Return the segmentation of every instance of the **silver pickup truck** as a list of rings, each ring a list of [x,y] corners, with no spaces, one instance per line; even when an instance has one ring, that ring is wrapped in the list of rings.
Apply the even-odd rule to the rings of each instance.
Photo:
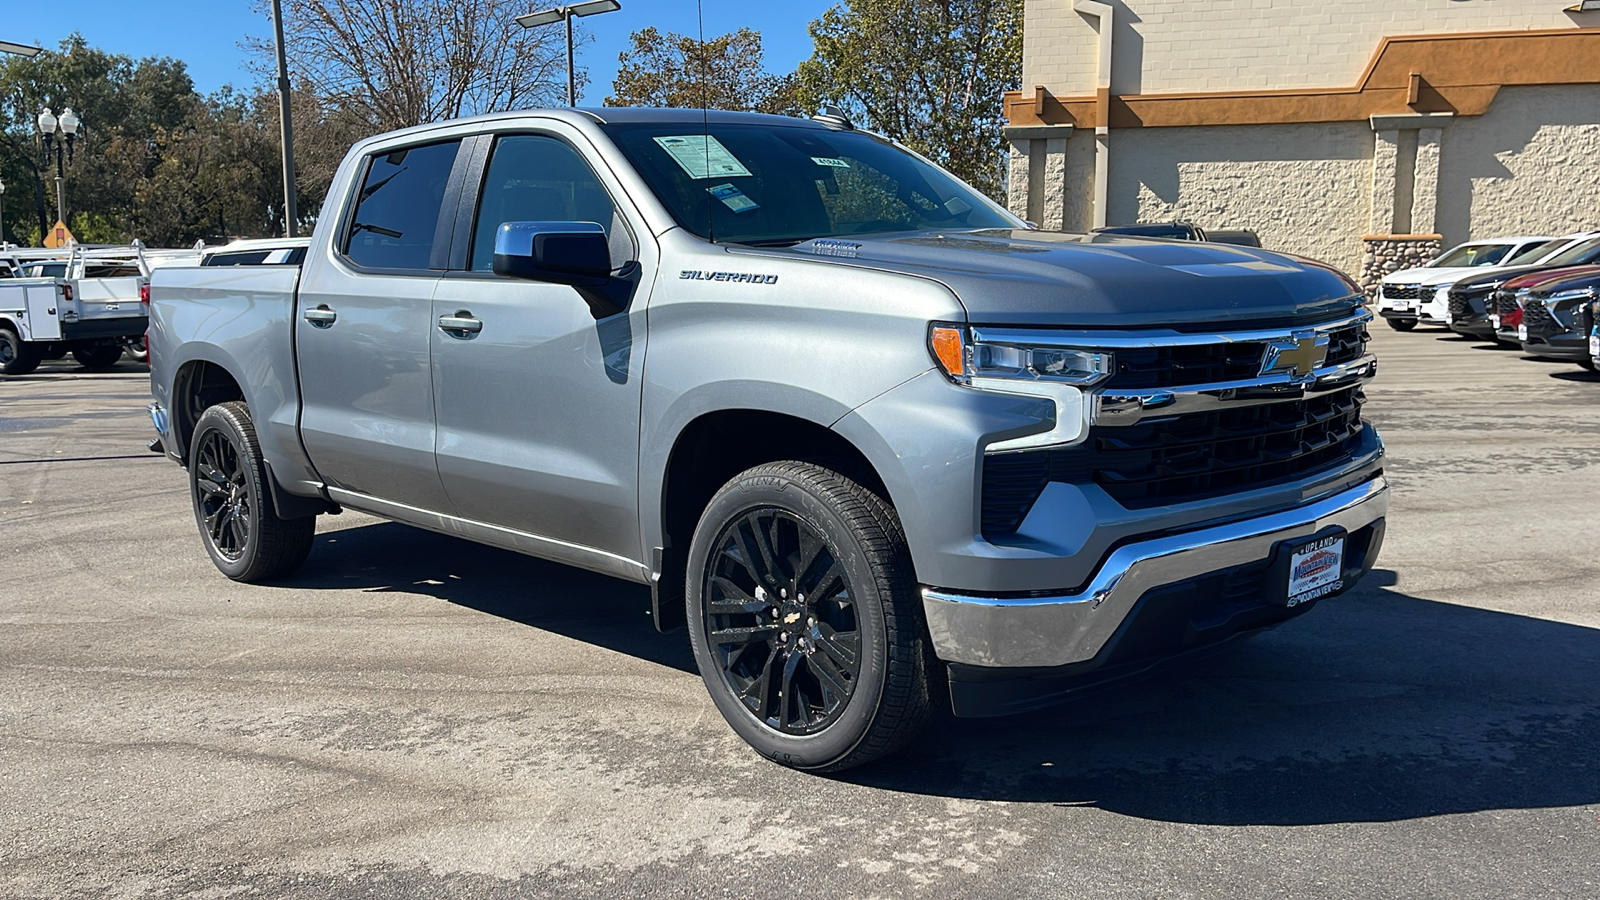
[[[610,109],[507,113],[410,129],[357,143],[338,170],[303,264],[156,270],[151,301],[152,415],[166,453],[186,469],[203,544],[222,573],[244,582],[284,577],[312,550],[316,515],[348,508],[650,585],[658,628],[684,627],[713,702],[737,732],[770,760],[809,770],[843,770],[901,747],[941,702],[963,717],[1018,712],[1284,621],[1345,590],[1372,567],[1383,539],[1387,494],[1380,437],[1361,417],[1364,383],[1375,374],[1359,287],[1330,267],[1253,248],[1037,231],[925,159],[836,115],[806,120],[717,112]]]

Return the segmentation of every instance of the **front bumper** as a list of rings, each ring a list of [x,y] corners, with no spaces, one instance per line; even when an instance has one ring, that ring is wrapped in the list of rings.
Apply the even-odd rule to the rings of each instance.
[[[937,656],[946,662],[988,668],[1052,668],[1090,662],[1107,649],[1145,598],[1213,573],[1268,561],[1281,541],[1310,537],[1331,526],[1341,527],[1353,536],[1371,527],[1363,552],[1347,555],[1346,588],[1375,562],[1388,502],[1388,482],[1380,475],[1370,481],[1297,508],[1184,533],[1127,544],[1112,552],[1082,591],[1057,595],[1013,597],[983,596],[924,589],[924,610]],[[1265,598],[1257,596],[1253,605],[1262,606]]]
[[[1580,361],[1589,359],[1589,349],[1587,336],[1568,332],[1559,334],[1543,335],[1530,333],[1526,339],[1519,341],[1525,353],[1538,357],[1571,361]]]

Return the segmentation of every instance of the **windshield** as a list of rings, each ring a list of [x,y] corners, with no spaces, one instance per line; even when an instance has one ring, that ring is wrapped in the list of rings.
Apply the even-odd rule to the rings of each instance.
[[[1527,245],[1521,250],[1507,260],[1505,265],[1510,266],[1534,263],[1566,244],[1566,239],[1556,239]]]
[[[1596,261],[1600,256],[1600,238],[1593,238],[1583,241],[1541,262],[1541,264],[1553,267],[1588,264]]]
[[[1021,223],[994,209],[971,188],[882,138],[863,133],[777,125],[713,124],[707,129],[681,124],[615,123],[603,127],[681,227],[704,238],[736,243],[787,244],[824,236],[846,236],[940,228],[953,229],[1015,228]]]
[[[1472,267],[1493,265],[1499,262],[1512,248],[1513,244],[1502,243],[1498,244],[1470,244],[1458,246],[1427,265],[1430,267]]]
[[[60,278],[65,276],[67,263],[61,262],[56,263],[37,263],[24,266],[22,273],[23,277],[38,278]]]

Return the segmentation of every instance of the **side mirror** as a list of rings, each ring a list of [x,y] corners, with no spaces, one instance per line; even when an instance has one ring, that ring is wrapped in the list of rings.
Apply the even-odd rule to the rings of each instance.
[[[505,222],[496,232],[492,269],[497,275],[579,287],[597,287],[605,285],[610,278],[611,264],[608,240],[603,227],[593,222]]]

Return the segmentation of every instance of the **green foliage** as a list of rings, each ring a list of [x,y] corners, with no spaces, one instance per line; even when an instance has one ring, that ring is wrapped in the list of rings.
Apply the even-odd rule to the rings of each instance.
[[[70,228],[81,242],[123,242],[137,238],[152,246],[186,246],[198,239],[271,233],[275,225],[272,212],[278,189],[275,136],[252,103],[226,89],[207,99],[197,93],[183,63],[169,58],[134,59],[89,47],[79,34],[63,40],[57,51],[30,58],[11,56],[0,59],[0,179],[7,185],[4,236],[34,242],[55,220],[55,163],[44,158],[35,120],[40,108],[73,108],[84,122],[65,173],[65,196]]]
[[[1000,197],[1002,184],[1003,124],[1002,93],[1020,86],[1023,0],[845,0],[810,25],[815,52],[798,67],[798,99],[807,109],[826,104],[843,107],[857,123],[907,144],[992,196]]]
[[[799,116],[795,76],[775,76],[765,72],[760,32],[746,28],[704,41],[674,33],[661,34],[654,26],[630,34],[631,48],[618,56],[619,66],[612,93],[603,104],[612,107],[705,108]]]

